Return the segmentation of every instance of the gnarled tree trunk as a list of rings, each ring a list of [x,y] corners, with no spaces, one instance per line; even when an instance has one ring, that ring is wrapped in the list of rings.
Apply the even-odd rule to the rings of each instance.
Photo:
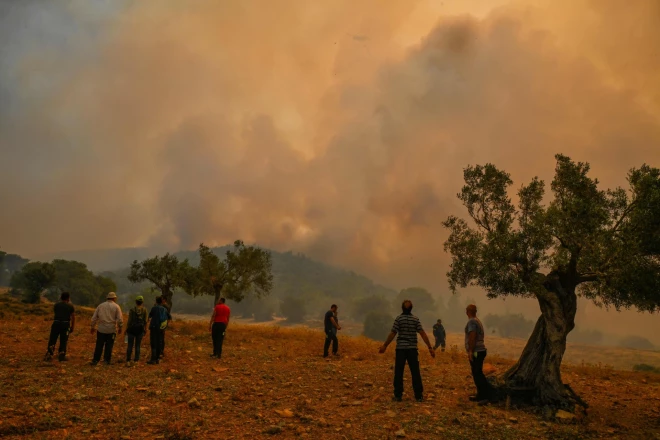
[[[549,406],[573,411],[576,403],[586,408],[586,403],[575,394],[570,387],[562,382],[560,369],[566,346],[567,335],[575,326],[574,320],[577,308],[577,298],[575,292],[575,285],[558,275],[549,275],[544,284],[545,290],[536,294],[542,313],[517,363],[500,378],[504,391],[527,390],[533,404],[541,406]]]

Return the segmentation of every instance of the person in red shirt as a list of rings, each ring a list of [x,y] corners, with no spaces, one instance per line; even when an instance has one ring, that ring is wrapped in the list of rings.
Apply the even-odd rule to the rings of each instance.
[[[220,359],[222,354],[222,347],[226,331],[230,317],[230,308],[225,303],[225,298],[220,298],[217,305],[214,308],[209,327],[209,331],[211,332],[213,341],[213,353],[210,357]]]

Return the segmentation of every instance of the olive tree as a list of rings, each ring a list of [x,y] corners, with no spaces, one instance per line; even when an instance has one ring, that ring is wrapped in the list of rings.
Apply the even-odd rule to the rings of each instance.
[[[471,285],[484,288],[491,299],[510,295],[535,298],[540,306],[541,315],[517,363],[500,378],[500,387],[529,390],[535,404],[573,409],[576,403],[587,406],[561,379],[560,368],[568,334],[574,327],[578,296],[592,300],[595,304],[620,310],[634,307],[641,311],[654,312],[660,308],[660,170],[646,165],[630,170],[627,177],[628,189],[600,190],[596,179],[589,176],[589,163],[574,162],[564,155],[557,155],[554,179],[551,184],[552,197],[546,200],[544,181],[537,178],[519,188],[517,206],[512,203],[508,191],[512,183],[509,175],[491,164],[467,167],[464,171],[465,184],[458,196],[467,210],[472,223],[451,215],[443,224],[451,231],[444,248],[453,258],[447,277],[452,291]]]

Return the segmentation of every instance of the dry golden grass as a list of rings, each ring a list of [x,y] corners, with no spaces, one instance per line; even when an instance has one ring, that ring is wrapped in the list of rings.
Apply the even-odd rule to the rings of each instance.
[[[420,404],[413,401],[407,376],[404,403],[390,402],[394,346],[384,356],[377,353],[379,343],[360,337],[340,337],[340,359],[324,360],[321,356],[323,334],[318,330],[230,324],[221,361],[210,359],[211,339],[204,322],[174,322],[167,334],[166,360],[157,366],[145,365],[149,340],[143,341],[143,361],[130,369],[123,364],[89,367],[95,340],[89,333],[89,317],[82,317],[70,341],[70,362],[42,362],[50,325],[42,316],[20,315],[20,319],[6,318],[0,326],[0,412],[0,437],[60,439],[106,438],[222,439],[285,438],[362,439],[394,438],[394,433],[402,428],[409,439],[501,439],[656,438],[660,428],[660,375],[616,371],[605,368],[581,366],[564,368],[564,379],[592,405],[587,415],[568,425],[544,420],[530,410],[508,409],[503,405],[476,407],[466,399],[474,388],[461,350],[439,353],[434,361],[423,349],[420,354],[427,402]],[[510,366],[512,361],[492,355],[489,360],[499,372]],[[115,345],[113,362],[123,359],[126,346],[121,336]],[[189,404],[193,398],[200,404]]]

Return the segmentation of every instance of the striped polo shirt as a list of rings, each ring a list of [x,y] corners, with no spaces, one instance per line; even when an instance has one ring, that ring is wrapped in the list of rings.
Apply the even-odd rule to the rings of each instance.
[[[395,320],[391,331],[398,334],[396,349],[417,349],[417,333],[424,331],[418,317],[411,314],[402,314],[397,316]]]

